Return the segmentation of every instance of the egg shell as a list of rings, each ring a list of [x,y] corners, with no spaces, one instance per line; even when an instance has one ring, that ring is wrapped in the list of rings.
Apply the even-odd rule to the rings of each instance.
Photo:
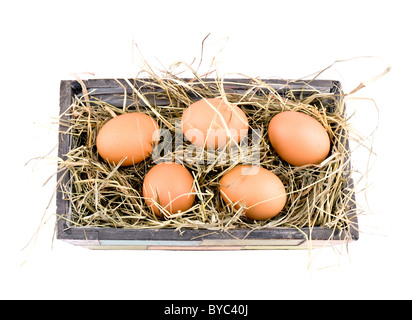
[[[155,214],[159,216],[162,216],[157,204],[164,208],[168,213],[173,214],[190,209],[195,200],[195,190],[193,177],[189,170],[180,164],[172,162],[163,162],[152,167],[147,173],[144,179],[143,186],[143,193],[146,203]]]
[[[285,111],[274,116],[269,123],[268,130],[269,139],[274,149],[282,159],[294,166],[300,166],[314,164],[319,164],[328,157],[330,149],[330,138],[325,128],[314,118],[301,112],[291,111]]]
[[[117,165],[123,160],[121,166],[129,166],[140,162],[147,158],[152,153],[154,144],[157,144],[156,133],[158,133],[159,127],[155,120],[146,114],[134,112],[120,115],[113,118],[103,125],[99,131],[96,140],[96,144],[98,152],[103,159],[110,163]]]
[[[245,216],[251,219],[260,220],[264,220],[269,219],[279,214],[286,204],[286,191],[284,185],[277,175],[270,171],[264,168],[255,166],[239,165],[232,169],[223,176],[220,182],[220,192],[226,204],[235,204],[234,207],[237,210],[245,205]]]
[[[185,109],[182,116],[182,129],[185,136],[191,143],[200,147],[204,147],[214,149],[224,146],[229,142],[232,146],[240,142],[247,134],[249,126],[247,117],[243,110],[236,106],[231,104],[227,104],[222,98],[210,98],[208,99],[202,99],[195,102]]]

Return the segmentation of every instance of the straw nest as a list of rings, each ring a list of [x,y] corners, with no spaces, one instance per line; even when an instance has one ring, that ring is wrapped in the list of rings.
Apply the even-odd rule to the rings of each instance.
[[[232,80],[219,78],[201,77],[195,73],[192,79],[183,79],[169,72],[161,76],[149,71],[148,77],[138,77],[139,86],[129,80],[125,82],[130,93],[124,99],[133,102],[122,107],[116,107],[93,96],[93,92],[86,92],[74,98],[71,106],[60,120],[63,133],[71,137],[71,149],[66,158],[59,161],[59,169],[70,174],[69,184],[59,186],[71,204],[71,216],[62,218],[69,219],[73,227],[140,228],[199,228],[215,230],[227,230],[233,228],[248,228],[252,229],[282,227],[304,228],[318,226],[338,230],[348,230],[352,223],[348,215],[348,205],[354,192],[348,184],[350,176],[350,155],[347,147],[348,135],[348,125],[344,115],[344,100],[341,94],[313,92],[310,96],[302,96],[292,90],[282,95],[267,83],[257,78],[246,78],[242,92],[232,92],[224,88]],[[249,164],[255,161],[250,140],[247,147],[226,148],[217,152],[205,151],[186,158],[184,151],[190,148],[190,142],[184,141],[183,148],[173,149],[172,154],[162,155],[168,158],[183,157],[183,163],[194,175],[197,196],[194,206],[187,211],[160,219],[149,210],[142,196],[142,185],[145,174],[155,163],[152,158],[131,167],[112,166],[100,158],[95,145],[97,132],[110,119],[123,113],[139,111],[148,114],[156,119],[161,128],[170,130],[173,135],[178,133],[178,123],[185,108],[202,97],[221,97],[242,108],[249,118],[250,132],[260,130],[259,143],[259,164],[277,175],[284,183],[287,193],[287,202],[281,213],[272,219],[261,221],[250,220],[244,217],[242,208],[237,211],[225,204],[219,194],[219,179],[229,170],[239,164]],[[278,113],[286,110],[293,110],[306,113],[318,120],[327,130],[332,142],[331,155],[320,165],[294,167],[281,160],[270,144],[266,129],[271,118]],[[237,157],[228,157],[232,151],[237,151]],[[154,101],[162,101],[160,106]]]

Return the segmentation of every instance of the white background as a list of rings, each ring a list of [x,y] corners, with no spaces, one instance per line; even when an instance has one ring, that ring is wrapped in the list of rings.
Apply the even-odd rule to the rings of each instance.
[[[12,1],[2,4],[0,16],[1,163],[0,188],[0,299],[268,299],[379,299],[412,298],[411,209],[411,106],[410,94],[411,84],[410,6],[408,1],[262,1],[71,1]],[[57,119],[59,104],[59,83],[61,79],[73,79],[71,73],[92,72],[95,78],[134,77],[142,66],[136,52],[136,43],[145,58],[156,68],[167,67],[178,60],[199,62],[202,39],[211,32],[205,44],[203,65],[206,69],[215,55],[220,74],[235,72],[264,77],[299,78],[323,69],[335,61],[373,55],[379,58],[361,58],[336,64],[321,77],[341,80],[346,92],[381,73],[390,64],[392,71],[357,93],[347,102],[349,111],[354,114],[351,124],[367,137],[377,124],[379,109],[379,126],[373,140],[366,143],[377,153],[371,158],[369,176],[360,183],[358,201],[366,213],[360,217],[361,229],[360,240],[346,248],[316,250],[310,254],[306,251],[177,252],[157,251],[94,251],[53,240],[55,202],[44,212],[53,193],[55,177],[48,184],[42,185],[56,170]],[[368,150],[359,147],[353,155],[354,166],[362,176],[367,170]],[[47,223],[36,233],[42,216]],[[27,161],[48,154],[47,159]],[[34,234],[37,240],[25,247]]]

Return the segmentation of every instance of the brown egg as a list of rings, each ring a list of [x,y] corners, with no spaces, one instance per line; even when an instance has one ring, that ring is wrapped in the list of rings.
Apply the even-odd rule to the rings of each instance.
[[[273,173],[265,168],[254,166],[241,165],[232,169],[221,178],[220,185],[220,192],[226,204],[234,204],[234,208],[237,210],[244,206],[245,208],[245,216],[251,219],[260,220],[270,219],[280,213],[286,203],[286,190],[281,180]]]
[[[190,105],[184,112],[182,116],[182,129],[185,136],[189,141],[195,145],[212,149],[216,149],[226,145],[229,141],[232,146],[239,142],[247,135],[248,127],[248,120],[244,112],[238,107],[230,104],[226,104],[223,99],[217,98],[202,99]]]
[[[285,111],[274,116],[269,123],[268,132],[270,141],[273,147],[280,157],[291,165],[298,166],[313,164],[319,164],[328,156],[330,148],[330,141],[329,136],[325,128],[314,118],[304,113],[292,111]]]
[[[158,207],[158,205],[165,209],[168,213],[173,214],[190,209],[194,202],[195,198],[195,193],[194,180],[190,172],[183,165],[172,162],[163,162],[152,167],[145,176],[143,184],[143,195],[147,204],[156,215],[162,216],[162,214]]]
[[[157,139],[153,140],[159,128],[155,120],[148,115],[140,113],[134,112],[117,116],[105,123],[98,133],[96,140],[96,144],[98,152],[103,159],[110,163],[117,164],[124,159],[121,166],[129,166],[140,162],[147,158],[153,151],[153,143],[157,144]]]

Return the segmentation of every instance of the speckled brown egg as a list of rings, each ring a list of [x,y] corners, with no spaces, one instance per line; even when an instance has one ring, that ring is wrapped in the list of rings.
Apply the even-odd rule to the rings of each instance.
[[[103,125],[99,131],[96,140],[96,144],[98,152],[103,159],[110,163],[117,165],[122,161],[121,166],[129,166],[140,162],[149,157],[153,150],[153,145],[157,143],[156,133],[158,133],[159,127],[155,120],[146,114],[134,112],[120,115],[113,118]]]
[[[146,203],[155,214],[159,216],[173,214],[186,211],[191,208],[195,200],[195,194],[194,179],[190,171],[180,164],[172,162],[163,162],[152,167],[147,173],[144,179],[143,186],[143,193]],[[164,210],[159,210],[159,206]]]
[[[262,167],[243,165],[239,165],[232,169],[223,176],[220,182],[220,192],[226,204],[233,206],[235,210],[239,210],[243,205],[245,212],[245,216],[250,219],[261,220],[269,219],[279,214],[286,204],[286,191],[284,185],[277,175]]]
[[[182,116],[182,129],[185,136],[191,143],[200,147],[205,147],[211,149],[217,149],[227,144],[234,145],[247,135],[249,125],[246,115],[239,107],[231,104],[227,104],[222,98],[210,98],[208,99],[202,99],[195,102],[185,109]]]
[[[274,149],[279,155],[284,160],[290,164],[295,166],[299,166],[315,164],[320,164],[328,156],[330,149],[330,138],[325,128],[314,118],[301,112],[291,111],[285,111],[274,116],[269,123],[268,132],[270,142]]]

